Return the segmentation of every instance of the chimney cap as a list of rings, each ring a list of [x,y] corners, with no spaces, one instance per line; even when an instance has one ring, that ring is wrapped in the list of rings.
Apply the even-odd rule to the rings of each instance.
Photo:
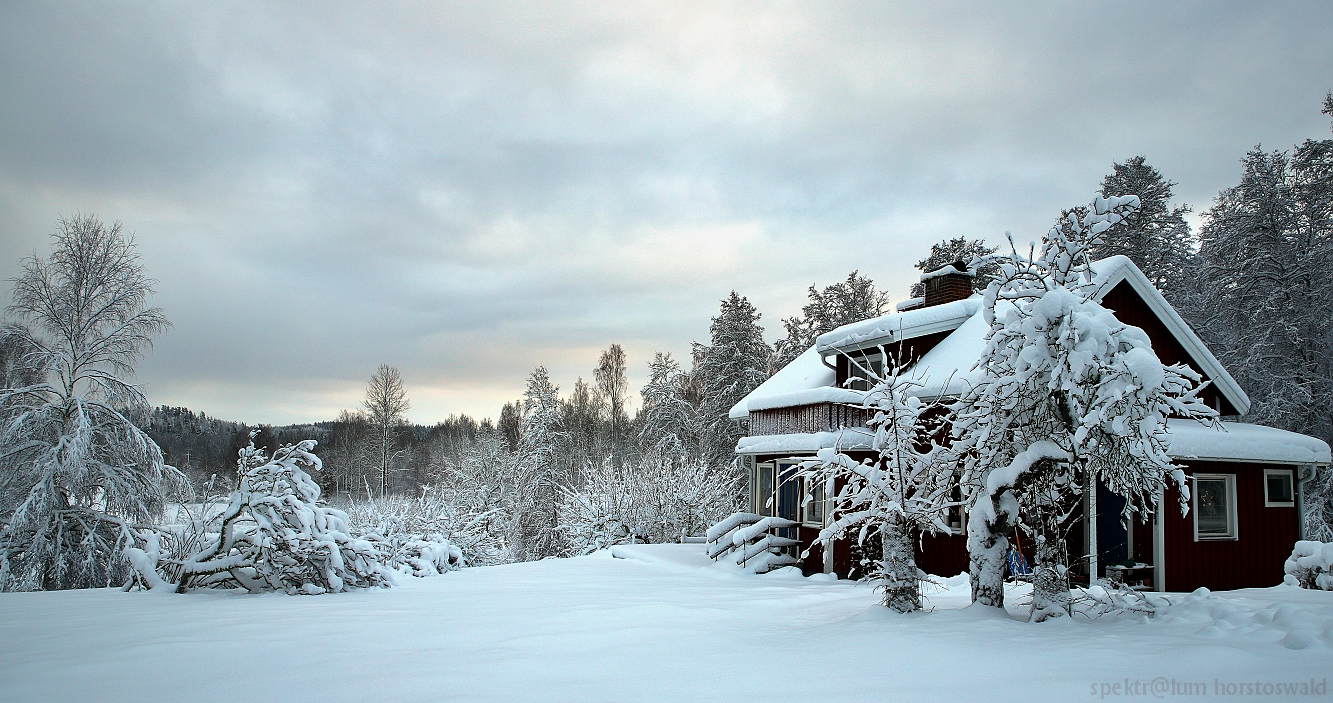
[[[930,272],[921,275],[920,279],[923,283],[928,280],[944,276],[955,275],[970,277],[976,277],[976,272],[968,268],[966,264],[961,260],[952,263]]]

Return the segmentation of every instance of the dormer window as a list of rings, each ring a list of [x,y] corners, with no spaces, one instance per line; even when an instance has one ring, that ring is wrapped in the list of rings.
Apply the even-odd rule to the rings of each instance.
[[[856,390],[867,391],[873,387],[884,374],[884,368],[883,355],[877,351],[871,352],[853,352],[848,354],[848,382],[846,387]]]

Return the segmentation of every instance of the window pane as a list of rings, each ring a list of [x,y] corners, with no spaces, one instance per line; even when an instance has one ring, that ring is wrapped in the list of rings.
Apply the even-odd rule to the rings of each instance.
[[[806,515],[805,522],[818,524],[822,524],[824,519],[824,487],[822,482],[811,483],[809,494],[811,498],[810,501],[806,506]]]
[[[760,465],[758,471],[758,489],[756,499],[756,512],[761,515],[773,516],[773,506],[769,503],[773,494],[773,465],[769,465]]]
[[[1197,520],[1199,535],[1229,535],[1229,512],[1227,482],[1225,479],[1200,479],[1196,481],[1197,499]]]
[[[1267,474],[1267,492],[1268,502],[1273,503],[1293,502],[1292,479],[1291,473],[1287,472],[1276,472]]]

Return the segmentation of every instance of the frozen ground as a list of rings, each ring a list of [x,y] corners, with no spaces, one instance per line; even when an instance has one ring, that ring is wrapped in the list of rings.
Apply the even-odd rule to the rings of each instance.
[[[1229,685],[1319,682],[1333,669],[1333,594],[1283,587],[1174,598],[1179,603],[1151,622],[1130,618],[1028,624],[991,609],[969,608],[966,580],[957,578],[931,596],[935,611],[902,617],[878,606],[871,587],[779,573],[756,577],[713,564],[702,555],[702,544],[618,547],[589,557],[466,570],[430,579],[406,579],[395,589],[310,597],[208,593],[171,595],[105,590],[0,595],[0,701],[396,701],[1052,701],[1175,698],[1164,686],[1202,683],[1209,698]],[[1141,694],[1124,695],[1125,685],[1142,686]]]

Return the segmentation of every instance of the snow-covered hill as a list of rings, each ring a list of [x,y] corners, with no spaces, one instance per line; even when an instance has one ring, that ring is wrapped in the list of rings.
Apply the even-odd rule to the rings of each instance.
[[[0,700],[9,701],[696,701],[1014,701],[1063,701],[1154,697],[1152,686],[1203,684],[1211,697],[1218,685],[1318,683],[1327,677],[1333,648],[1333,594],[1285,587],[1172,598],[1178,603],[1150,622],[1131,617],[1030,624],[990,609],[968,607],[966,578],[949,579],[943,589],[928,589],[935,611],[903,616],[879,606],[870,586],[778,572],[753,577],[707,561],[699,544],[618,547],[592,556],[466,570],[428,579],[405,579],[397,588],[313,597],[203,593],[181,595],[109,590],[0,594]],[[1139,684],[1143,695],[1122,693]]]

